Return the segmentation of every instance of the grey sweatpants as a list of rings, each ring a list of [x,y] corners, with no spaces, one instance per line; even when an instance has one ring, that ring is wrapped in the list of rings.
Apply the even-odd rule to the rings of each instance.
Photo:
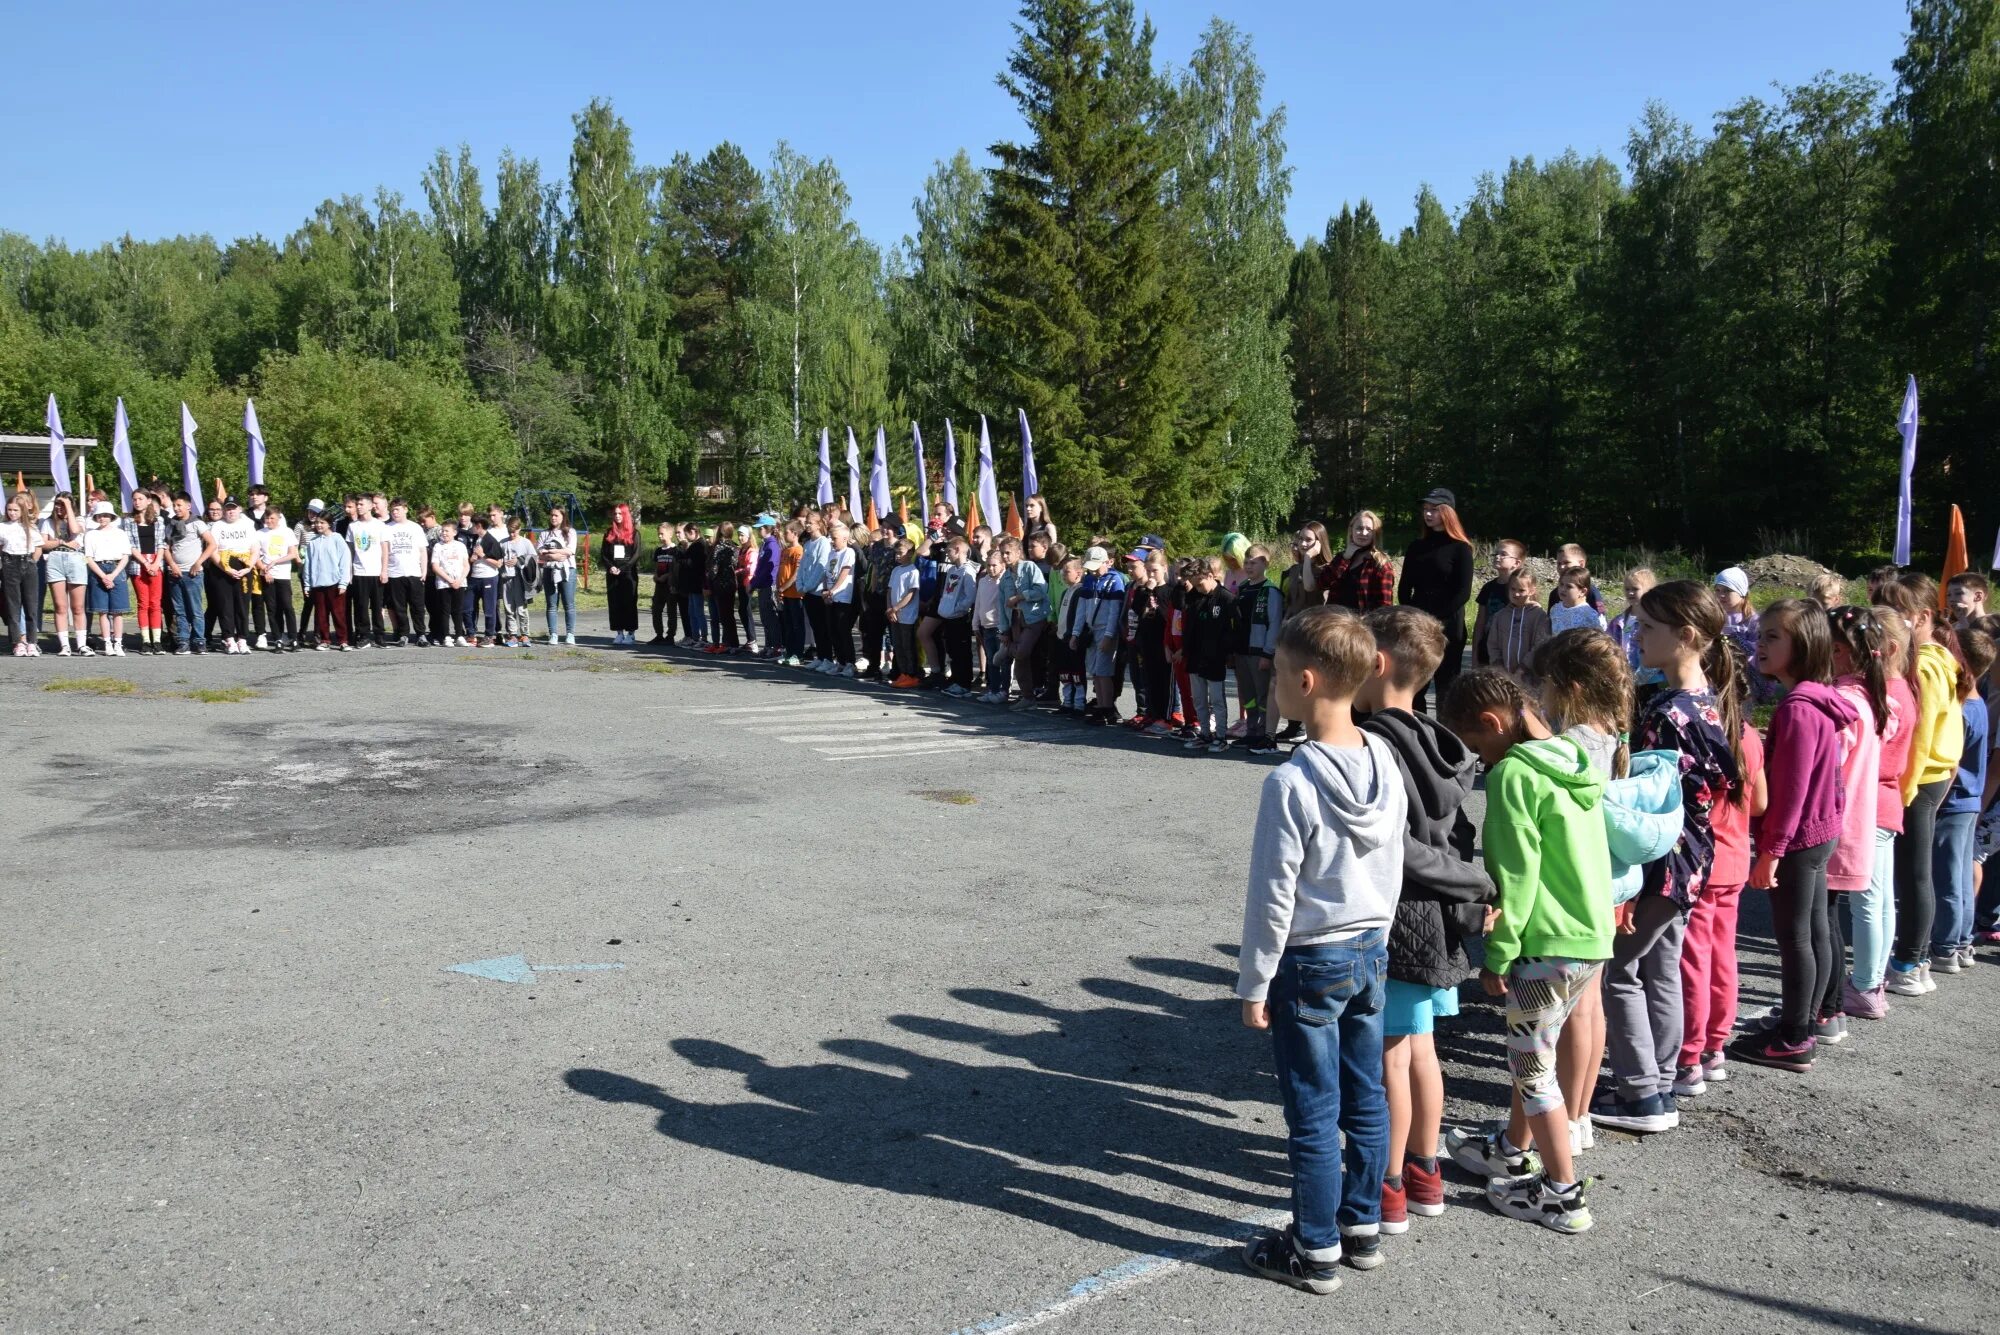
[[[1607,1053],[1619,1099],[1633,1101],[1670,1093],[1683,1036],[1683,1003],[1680,967],[1686,918],[1677,905],[1663,894],[1643,894],[1636,902],[1633,933],[1615,935],[1614,954],[1604,975],[1603,1002],[1606,1018]]]
[[[1187,721],[1203,735],[1212,739],[1225,736],[1229,723],[1226,680],[1205,678],[1197,674],[1189,677],[1193,695],[1191,716]]]

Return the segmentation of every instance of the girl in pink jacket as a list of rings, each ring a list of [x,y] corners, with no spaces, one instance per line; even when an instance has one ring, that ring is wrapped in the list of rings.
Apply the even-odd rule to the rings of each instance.
[[[1846,943],[1841,924],[1841,906],[1844,902],[1853,921],[1857,958],[1864,940],[1878,939],[1891,913],[1891,880],[1886,876],[1877,881],[1878,841],[1876,791],[1880,783],[1884,738],[1892,713],[1883,663],[1884,637],[1881,624],[1867,607],[1840,606],[1828,613],[1835,690],[1855,708],[1857,721],[1842,732],[1846,750],[1841,769],[1844,817],[1838,844],[1828,867],[1829,922],[1834,968],[1818,1008],[1834,1043],[1846,1038],[1844,991],[1848,988],[1844,961]]]

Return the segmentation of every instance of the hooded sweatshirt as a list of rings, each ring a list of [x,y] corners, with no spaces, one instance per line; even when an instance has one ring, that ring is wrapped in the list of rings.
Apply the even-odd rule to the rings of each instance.
[[[1828,888],[1834,891],[1851,892],[1867,890],[1872,876],[1876,843],[1876,796],[1880,783],[1880,768],[1883,744],[1862,677],[1854,673],[1837,679],[1833,687],[1856,711],[1856,721],[1843,729],[1843,759],[1840,772],[1843,802],[1843,816],[1839,841],[1828,867]]]
[[[1901,781],[1908,765],[1917,704],[1913,688],[1904,677],[1890,677],[1887,683],[1888,721],[1881,734],[1881,750],[1875,821],[1876,827],[1901,834],[1904,828],[1904,806]]]
[[[1814,847],[1840,836],[1844,813],[1841,777],[1842,732],[1858,719],[1853,705],[1830,686],[1814,682],[1800,682],[1788,692],[1773,714],[1767,733],[1768,806],[1757,826],[1759,854],[1781,857],[1790,850]]]
[[[1466,975],[1468,967],[1462,944],[1465,937],[1480,930],[1484,905],[1494,894],[1491,878],[1472,857],[1475,831],[1463,811],[1477,758],[1459,738],[1430,717],[1387,708],[1360,720],[1361,729],[1386,741],[1398,762],[1408,809],[1404,832],[1402,888],[1388,935],[1389,977],[1431,988],[1455,987]]]
[[[1613,927],[1610,866],[1604,821],[1600,809],[1603,784],[1580,747],[1566,738],[1517,743],[1487,775],[1487,807],[1483,833],[1486,862],[1495,882],[1500,916],[1485,944],[1485,969],[1503,975],[1520,958],[1548,956],[1577,960],[1601,960],[1611,957]]]
[[[1607,780],[1602,800],[1612,878],[1613,904],[1622,904],[1636,897],[1643,888],[1643,866],[1666,855],[1680,838],[1684,826],[1679,753],[1649,749],[1631,754],[1625,778]],[[1603,774],[1593,758],[1593,769]]]
[[[1956,776],[1964,742],[1962,710],[1956,694],[1956,662],[1942,645],[1932,642],[1921,645],[1917,652],[1915,689],[1918,705],[1912,730],[1909,757],[1902,779],[1902,798],[1906,807],[1913,801],[1918,789]]]
[[[1402,877],[1407,801],[1400,772],[1388,744],[1365,732],[1361,748],[1338,748],[1306,742],[1264,779],[1254,834],[1236,995],[1245,1000],[1263,1001],[1282,956],[1288,948],[1320,944],[1390,925]]]

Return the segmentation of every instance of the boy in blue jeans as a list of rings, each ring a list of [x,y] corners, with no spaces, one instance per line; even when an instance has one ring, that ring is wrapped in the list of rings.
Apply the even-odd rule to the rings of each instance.
[[[1289,1228],[1255,1237],[1244,1249],[1245,1264],[1260,1274],[1318,1295],[1339,1288],[1338,1261],[1366,1270],[1380,1264],[1379,1223],[1388,1147],[1388,1113],[1382,1080],[1386,939],[1401,885],[1407,800],[1398,764],[1388,744],[1356,727],[1352,703],[1375,658],[1375,638],[1360,618],[1345,609],[1322,606],[1287,620],[1276,641],[1273,698],[1282,716],[1303,722],[1307,740],[1264,780],[1253,841],[1237,991],[1246,1027],[1271,1031],[1293,1175],[1293,1220]]]

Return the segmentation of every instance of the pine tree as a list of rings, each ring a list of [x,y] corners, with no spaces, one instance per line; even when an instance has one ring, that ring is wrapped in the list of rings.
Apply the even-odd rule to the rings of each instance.
[[[1213,509],[1214,496],[1199,489],[1200,472],[1177,446],[1174,429],[1186,390],[1186,302],[1166,277],[1167,219],[1161,191],[1162,151],[1152,123],[1160,92],[1151,66],[1152,26],[1135,27],[1131,0],[1027,0],[1016,28],[1020,44],[999,81],[1021,110],[1030,139],[995,144],[986,217],[975,250],[975,314],[983,379],[990,401],[1027,410],[1037,435],[1038,460],[1054,512],[1091,528],[1191,534]]]

